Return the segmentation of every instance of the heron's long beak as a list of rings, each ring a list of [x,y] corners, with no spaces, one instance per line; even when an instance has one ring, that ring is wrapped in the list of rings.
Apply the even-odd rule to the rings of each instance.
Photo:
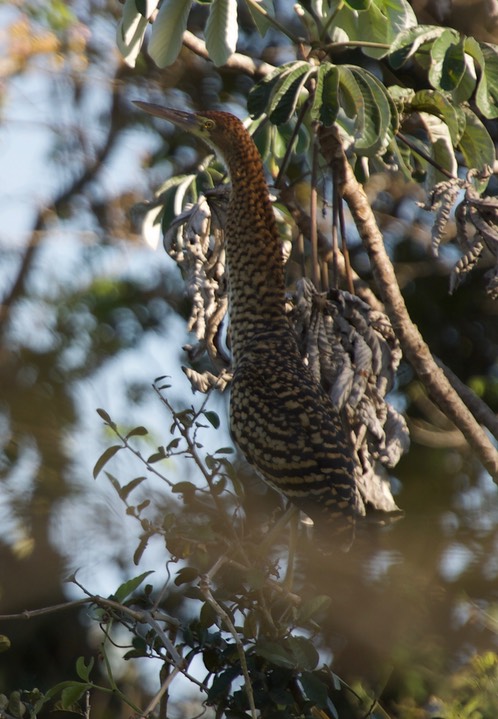
[[[179,127],[191,132],[195,130],[199,124],[195,114],[164,107],[156,104],[140,101],[132,101],[136,106],[148,113],[152,115],[169,121]]]

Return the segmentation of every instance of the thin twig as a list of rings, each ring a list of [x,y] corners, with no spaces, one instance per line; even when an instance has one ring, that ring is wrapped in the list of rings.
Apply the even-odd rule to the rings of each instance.
[[[242,671],[252,719],[257,719],[257,715],[253,692],[243,645],[232,621],[228,614],[223,608],[215,599],[210,590],[210,583],[208,575],[202,575],[199,584],[199,588],[205,599],[224,623],[234,639],[238,654]]]

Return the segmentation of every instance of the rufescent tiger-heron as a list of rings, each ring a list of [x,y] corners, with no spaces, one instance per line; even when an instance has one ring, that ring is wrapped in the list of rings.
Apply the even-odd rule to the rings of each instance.
[[[230,332],[233,364],[230,404],[230,426],[234,439],[250,464],[254,466],[262,477],[310,517],[320,530],[326,524],[325,530],[349,544],[358,510],[355,486],[353,452],[337,411],[323,389],[317,384],[300,356],[296,338],[285,311],[284,267],[281,243],[270,199],[261,157],[250,135],[241,122],[230,113],[218,111],[186,112],[138,101],[136,105],[144,111],[168,121],[201,139],[221,156],[229,171],[231,186],[225,229],[226,266],[228,275]]]

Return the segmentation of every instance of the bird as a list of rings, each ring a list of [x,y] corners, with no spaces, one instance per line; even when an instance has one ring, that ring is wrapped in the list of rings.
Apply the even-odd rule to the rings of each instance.
[[[352,541],[356,520],[361,513],[355,480],[355,464],[352,443],[339,414],[324,390],[315,380],[300,354],[297,338],[287,315],[284,265],[281,242],[266,180],[262,158],[250,134],[239,119],[230,113],[222,111],[187,112],[137,100],[136,105],[147,113],[171,122],[178,128],[199,138],[219,155],[227,168],[231,184],[225,228],[225,245],[233,376],[230,393],[229,412],[231,433],[241,452],[262,478],[306,514],[325,537],[339,538],[342,546],[348,546]]]

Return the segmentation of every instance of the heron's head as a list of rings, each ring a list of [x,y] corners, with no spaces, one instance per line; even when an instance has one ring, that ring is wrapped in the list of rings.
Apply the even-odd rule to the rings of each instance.
[[[242,123],[233,115],[227,112],[215,111],[189,112],[168,108],[155,104],[139,101],[134,101],[135,105],[150,114],[171,122],[178,127],[200,138],[211,147],[225,155],[229,152],[232,144],[237,141],[237,137],[240,132],[245,133]]]

